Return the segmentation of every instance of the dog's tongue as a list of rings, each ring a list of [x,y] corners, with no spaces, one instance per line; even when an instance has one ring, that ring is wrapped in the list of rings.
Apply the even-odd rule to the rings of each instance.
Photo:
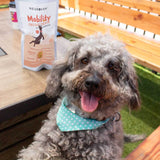
[[[82,109],[86,112],[92,112],[96,110],[98,106],[98,102],[99,98],[96,97],[92,94],[91,94],[84,92],[80,92],[81,98],[81,105]]]

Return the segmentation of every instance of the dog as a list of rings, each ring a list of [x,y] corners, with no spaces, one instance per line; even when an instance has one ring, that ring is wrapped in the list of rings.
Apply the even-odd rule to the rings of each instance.
[[[34,43],[34,48],[36,44],[40,44],[42,38],[44,41],[44,37],[42,33],[42,26],[38,26],[39,28],[39,35],[37,37],[33,37],[36,39],[32,41],[31,40],[30,44]]]
[[[35,135],[33,143],[29,145],[29,147],[20,151],[18,156],[18,160],[55,160],[59,159],[70,160],[117,160],[121,159],[124,141],[124,137],[122,125],[119,112],[123,106],[127,104],[131,110],[140,108],[140,98],[138,88],[137,76],[133,66],[134,61],[131,56],[125,48],[125,45],[121,42],[113,38],[108,34],[103,35],[97,34],[98,35],[91,36],[72,42],[71,48],[69,49],[67,58],[63,60],[55,62],[48,78],[46,90],[45,92],[48,97],[53,98],[58,97],[56,102],[50,110],[48,115],[48,119],[43,122],[43,125],[39,131]],[[67,119],[68,113],[69,113],[70,118]],[[92,121],[91,128],[89,126]],[[60,118],[57,116],[61,114]]]

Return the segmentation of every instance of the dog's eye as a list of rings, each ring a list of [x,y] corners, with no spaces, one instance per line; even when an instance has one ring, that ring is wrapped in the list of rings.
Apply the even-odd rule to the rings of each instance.
[[[109,70],[114,70],[114,66],[113,62],[109,62],[108,65]]]
[[[82,64],[88,64],[89,62],[88,58],[84,57],[86,58],[82,58],[81,61]]]
[[[116,72],[117,73],[121,71],[121,67],[119,63],[117,63],[110,61],[108,64],[108,69],[113,72]]]

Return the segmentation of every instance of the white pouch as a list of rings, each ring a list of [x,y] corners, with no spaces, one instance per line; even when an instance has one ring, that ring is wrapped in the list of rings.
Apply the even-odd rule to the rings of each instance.
[[[16,0],[16,6],[18,18],[18,21],[19,27],[22,32],[21,44],[22,62],[23,67],[34,71],[38,71],[43,68],[50,69],[52,68],[52,64],[54,60],[55,58],[56,60],[56,41],[57,29],[58,9],[59,1],[57,0]]]

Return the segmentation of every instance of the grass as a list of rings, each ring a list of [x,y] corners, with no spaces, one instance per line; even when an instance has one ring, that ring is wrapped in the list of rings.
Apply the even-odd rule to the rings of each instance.
[[[5,5],[0,5],[0,9],[7,8],[8,8],[8,5],[4,4]]]
[[[78,37],[71,35],[67,33],[64,33],[63,36],[67,39],[71,41],[72,41],[72,39],[76,38],[77,40]]]
[[[136,64],[135,63],[135,68],[137,72],[139,79],[139,89],[142,102],[141,106],[141,110],[136,112],[135,111],[130,114],[127,108],[126,108],[121,111],[123,126],[124,130],[126,133],[135,134],[146,134],[147,136],[151,134],[160,124],[160,76],[153,73],[149,70],[143,67]],[[123,157],[125,157],[137,147],[140,142],[135,142],[137,143],[131,143],[125,144],[124,149]]]
[[[123,124],[124,132],[130,134],[144,134],[147,136],[151,134],[160,124],[160,74],[158,73],[157,75],[151,72],[151,70],[137,64],[135,64],[135,68],[139,78],[138,83],[139,81],[139,89],[142,103],[141,105],[141,109],[138,111],[132,111],[131,114],[126,106],[121,112],[122,120]],[[123,157],[125,157],[137,147],[141,142],[140,140],[140,142],[130,143],[125,143],[124,148]],[[64,38],[70,39],[74,37],[66,33]]]

